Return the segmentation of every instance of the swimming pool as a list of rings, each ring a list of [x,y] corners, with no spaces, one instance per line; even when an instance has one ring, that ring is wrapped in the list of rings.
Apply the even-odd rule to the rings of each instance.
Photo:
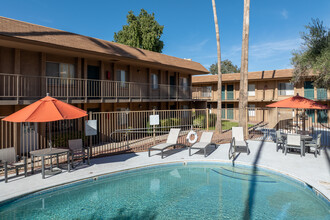
[[[232,166],[227,164],[210,162],[200,163],[193,162],[188,164],[178,163],[148,167],[106,175],[95,179],[90,179],[42,191],[15,199],[0,205],[0,219],[123,219],[230,219],[240,219],[247,216],[253,219],[330,219],[330,205],[327,200],[318,196],[307,186],[297,181],[263,169],[256,169],[246,166]]]

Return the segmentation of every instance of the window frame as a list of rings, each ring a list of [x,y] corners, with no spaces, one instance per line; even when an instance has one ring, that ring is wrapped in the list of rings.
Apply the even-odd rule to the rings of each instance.
[[[60,81],[60,85],[67,85],[67,81],[70,86],[71,85],[75,82],[73,80],[69,80],[68,82],[68,79],[73,79],[75,78],[76,70],[75,64],[68,63],[64,63],[51,61],[46,61],[46,76],[48,78],[58,78]],[[54,74],[50,75],[49,74],[47,66],[48,66],[47,64],[54,64],[58,65],[58,73],[56,73],[56,77]],[[62,70],[66,65],[66,72],[65,74]],[[56,82],[51,82],[47,84],[56,85]],[[64,80],[66,81],[63,81]]]
[[[116,72],[116,81],[120,83],[119,84],[120,88],[127,88],[128,86],[128,82],[127,77],[128,79],[127,75],[127,71],[123,69],[117,69]],[[123,77],[124,75],[124,79],[123,81]]]
[[[286,82],[279,82],[278,85],[278,95],[281,96],[290,96],[294,95],[294,85],[292,83]],[[291,85],[292,87],[292,91],[290,88],[289,90],[287,89],[288,85]],[[285,85],[283,89],[281,85]],[[284,92],[286,94],[283,94],[283,90]]]
[[[248,96],[252,96],[251,97],[255,96],[256,92],[254,91],[256,90],[255,87],[256,88],[254,83],[250,84],[248,84]],[[250,92],[250,86],[253,86],[254,88],[254,90],[253,91],[251,90]]]
[[[159,88],[159,79],[158,74],[154,73],[151,73],[151,88],[154,90],[158,90]]]

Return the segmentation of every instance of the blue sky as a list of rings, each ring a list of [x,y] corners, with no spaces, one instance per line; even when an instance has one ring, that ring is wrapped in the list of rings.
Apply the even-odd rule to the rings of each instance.
[[[119,31],[126,22],[126,14],[132,9],[137,15],[142,7],[150,13],[154,11],[156,19],[160,24],[165,26],[162,39],[166,43],[162,53],[182,58],[189,58],[202,64],[207,68],[217,60],[216,40],[211,0],[110,0],[106,1],[96,0],[92,1],[78,0],[65,1],[61,0],[9,0],[1,2],[0,15],[2,16],[81,34],[111,41],[115,32]],[[312,18],[318,18],[323,21],[326,26],[330,27],[330,0],[251,0],[250,23],[249,71],[268,70],[290,68],[291,51],[300,48],[300,32],[304,31],[304,25],[308,24]],[[243,0],[216,0],[219,23],[222,59],[231,59],[235,65],[240,66],[243,13]]]

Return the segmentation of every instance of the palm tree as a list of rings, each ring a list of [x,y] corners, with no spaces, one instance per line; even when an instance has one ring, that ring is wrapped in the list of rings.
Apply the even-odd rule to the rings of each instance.
[[[222,132],[221,113],[221,93],[222,83],[221,64],[221,59],[220,40],[219,31],[217,15],[216,11],[216,7],[215,0],[212,0],[213,10],[215,26],[216,35],[217,43],[217,48],[218,66],[218,88],[217,92],[218,96],[217,105],[217,112],[216,131],[220,133]]]
[[[241,62],[240,83],[239,104],[239,126],[243,127],[245,136],[247,137],[248,136],[247,115],[248,93],[248,60],[249,38],[249,20],[250,4],[250,0],[244,0],[244,9],[243,26],[242,47]]]

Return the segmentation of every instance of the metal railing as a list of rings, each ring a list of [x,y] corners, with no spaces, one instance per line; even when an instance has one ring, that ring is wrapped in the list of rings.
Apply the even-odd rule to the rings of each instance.
[[[91,156],[96,156],[129,152],[145,151],[152,146],[166,141],[168,131],[172,128],[181,128],[181,134],[179,142],[188,145],[187,141],[185,140],[187,132],[192,128],[197,131],[210,130],[215,130],[216,114],[210,113],[209,109],[188,109],[186,110],[161,110],[139,111],[105,112],[92,112],[85,118],[52,122],[50,127],[44,123],[11,123],[0,120],[0,149],[14,147],[19,155],[29,157],[29,152],[33,150],[48,148],[48,132],[51,128],[53,147],[67,148],[69,139],[82,139],[85,146],[91,146]],[[250,111],[249,120],[249,139],[258,140],[274,141],[276,130],[280,130],[285,133],[308,132],[315,138],[317,134],[322,133],[322,146],[330,146],[330,126],[329,111],[324,114],[318,114],[317,110],[314,113],[314,120],[311,113],[304,119],[306,124],[303,124],[301,119],[292,116],[292,110],[286,111],[281,109],[274,124],[270,121],[276,117],[270,115],[263,120],[250,119],[253,117],[260,117]],[[223,120],[223,133],[214,135],[213,142],[218,143],[229,142],[231,139],[231,126],[238,126],[238,122],[227,121]],[[85,119],[93,120],[97,120],[97,135],[88,137],[84,134]],[[150,115],[159,115],[159,125],[155,126],[150,126]],[[62,156],[60,160],[65,161],[67,156]]]
[[[125,82],[105,80],[80,79],[76,78],[66,78],[43,76],[32,76],[0,73],[0,101],[17,100],[34,100],[38,98],[44,97],[47,92],[53,97],[68,101],[72,100],[81,101],[90,99],[111,100],[125,99],[129,100],[134,99],[145,100],[158,100],[162,99],[175,100],[183,99],[188,100],[192,99],[192,86],[181,86],[158,84],[156,89],[152,88],[152,84],[132,82]]]

